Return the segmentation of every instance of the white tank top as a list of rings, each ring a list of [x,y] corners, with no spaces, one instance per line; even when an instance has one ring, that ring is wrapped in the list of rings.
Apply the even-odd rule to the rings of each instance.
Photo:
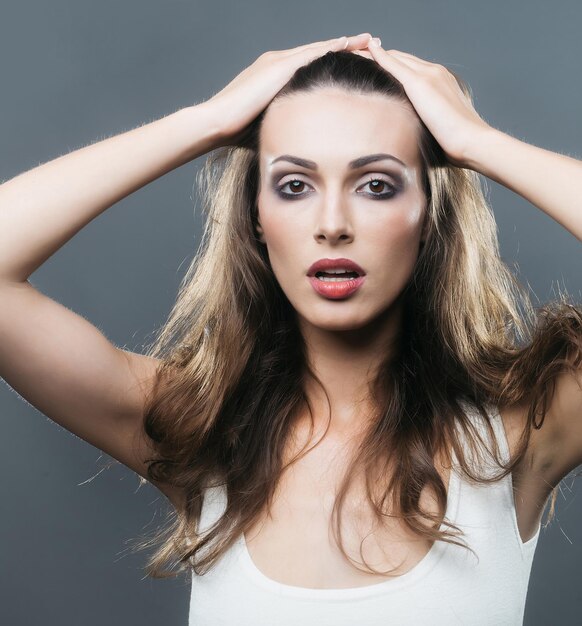
[[[466,541],[479,557],[479,561],[465,548],[439,541],[434,543],[425,557],[409,571],[400,576],[370,585],[351,588],[323,589],[299,587],[281,583],[267,577],[253,563],[242,534],[237,541],[205,575],[192,574],[188,626],[352,626],[359,623],[367,626],[472,625],[516,626],[522,624],[530,573],[541,525],[532,538],[525,542],[520,539],[514,503],[511,473],[496,483],[473,485],[454,469],[459,465],[453,452],[453,468],[450,474],[446,518],[459,526],[464,535],[459,538]],[[215,521],[226,506],[224,486],[206,489],[199,528],[202,533]],[[488,410],[504,461],[509,460],[509,450],[501,417],[494,406],[488,405]],[[469,417],[488,441],[486,426],[472,405],[462,403]],[[468,460],[472,458],[462,430],[458,430]],[[499,468],[491,462],[487,466],[496,474]]]

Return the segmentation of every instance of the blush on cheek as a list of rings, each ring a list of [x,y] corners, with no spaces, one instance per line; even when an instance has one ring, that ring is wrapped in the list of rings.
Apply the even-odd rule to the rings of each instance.
[[[424,212],[424,199],[417,194],[413,194],[412,196],[406,199],[406,202],[403,202],[401,207],[397,207],[401,210],[396,211],[393,217],[405,223],[410,227],[414,227],[419,224],[422,220]]]
[[[399,250],[403,251],[410,248],[419,236],[422,224],[419,220],[418,213],[415,218],[410,212],[402,213],[397,215],[393,214],[390,220],[382,223],[377,223],[374,228],[366,236],[367,242],[373,247],[377,247],[381,249]]]

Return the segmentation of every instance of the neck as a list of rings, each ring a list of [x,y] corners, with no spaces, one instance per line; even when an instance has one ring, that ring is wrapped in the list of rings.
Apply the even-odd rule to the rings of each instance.
[[[306,376],[305,391],[311,407],[316,426],[321,425],[326,428],[331,417],[329,430],[337,434],[346,434],[358,429],[372,409],[371,386],[379,366],[396,350],[401,327],[402,309],[400,300],[370,323],[360,328],[342,331],[328,330],[313,325],[303,318],[299,320],[300,329],[305,341],[307,359],[311,368],[321,383],[320,386],[312,376]]]

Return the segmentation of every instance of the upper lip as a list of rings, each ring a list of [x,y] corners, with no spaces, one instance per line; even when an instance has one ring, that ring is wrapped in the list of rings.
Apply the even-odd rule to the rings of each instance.
[[[323,258],[325,259],[320,259],[312,264],[309,269],[307,275],[310,276],[314,276],[318,272],[333,269],[344,269],[350,272],[354,272],[361,276],[365,274],[364,270],[355,262],[346,258]]]

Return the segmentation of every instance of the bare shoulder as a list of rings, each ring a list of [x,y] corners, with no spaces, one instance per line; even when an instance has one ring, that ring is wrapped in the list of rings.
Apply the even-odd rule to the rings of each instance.
[[[182,490],[166,483],[150,480],[147,475],[148,461],[152,456],[153,452],[152,442],[148,438],[143,427],[143,409],[146,398],[150,393],[157,378],[159,369],[161,365],[161,360],[156,358],[141,354],[127,351],[121,351],[126,359],[132,378],[135,382],[130,392],[139,394],[140,398],[139,402],[142,409],[139,419],[131,420],[128,425],[130,431],[128,435],[132,440],[131,450],[133,451],[130,455],[126,455],[121,459],[123,463],[157,488],[170,502],[175,508],[182,507],[185,499]]]
[[[542,430],[546,429],[546,434],[543,440],[543,454],[548,466],[549,478],[555,485],[573,470],[582,464],[582,367],[573,372],[563,371],[556,378]]]
[[[532,428],[529,445],[525,456],[515,470],[539,476],[550,487],[556,486],[582,459],[582,443],[577,446],[577,442],[582,442],[582,403],[578,399],[578,420],[569,434],[564,424],[573,411],[574,386],[570,377],[563,376],[557,380],[556,391],[546,413],[542,426],[538,429]],[[499,408],[510,450],[511,458],[515,457],[520,437],[525,428],[527,420],[528,402]]]
[[[568,473],[582,462],[582,390],[581,377],[566,373],[562,373],[556,378],[554,392],[549,401],[542,425],[539,429],[532,428],[529,445],[525,455],[512,472],[512,480],[518,524],[523,541],[532,538],[539,524],[549,496],[552,491]],[[525,427],[527,419],[528,404],[500,408],[499,412],[502,418],[512,458],[514,458],[521,434]]]
[[[498,408],[502,421],[509,448],[511,459],[515,458],[520,438],[526,426],[528,409],[529,405],[525,403],[520,404],[506,405]],[[537,430],[533,429],[531,435],[526,455],[520,464],[520,467],[538,467],[538,464],[543,465],[541,458],[548,429],[543,429]]]
[[[156,379],[160,360],[121,349],[107,338],[102,331],[83,317],[36,289],[29,281],[14,283],[0,281],[0,377],[19,395],[41,413],[73,434],[127,466],[147,480],[147,463],[153,452],[144,434],[143,423],[145,401]],[[163,485],[156,485],[169,499],[176,499],[176,494]]]

